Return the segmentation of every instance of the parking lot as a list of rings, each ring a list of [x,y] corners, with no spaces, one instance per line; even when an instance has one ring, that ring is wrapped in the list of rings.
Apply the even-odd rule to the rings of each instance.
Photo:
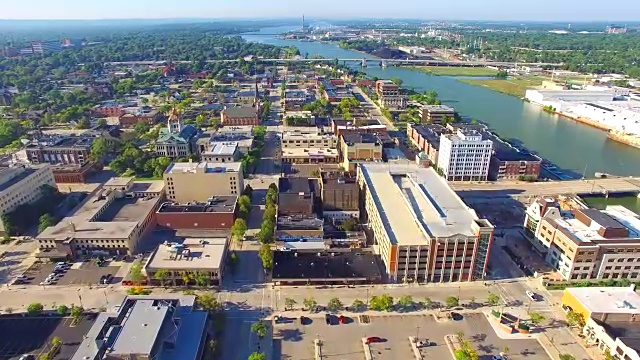
[[[37,360],[40,354],[45,352],[50,348],[51,340],[55,337],[59,338],[63,344],[55,359],[70,359],[82,340],[84,335],[90,328],[94,320],[93,316],[86,318],[74,326],[71,326],[72,318],[52,317],[47,317],[27,318],[12,316],[2,316],[0,319],[0,360],[16,359],[25,354],[33,354]]]
[[[90,261],[73,263],[67,271],[61,274],[61,276],[55,285],[92,285],[99,284],[101,277],[108,274],[115,276],[121,266],[108,263],[105,266],[99,267],[94,259]],[[52,273],[56,265],[55,263],[36,263],[23,274],[30,279],[22,283],[28,285],[38,285],[47,278],[48,275]],[[111,283],[119,282],[122,279],[114,278]]]
[[[298,319],[274,324],[274,358],[291,359],[307,359],[314,358],[314,339],[322,340],[322,358],[352,360],[364,358],[364,350],[361,338],[380,337],[383,341],[370,344],[374,359],[392,359],[405,360],[414,358],[409,340],[409,336],[416,336],[421,340],[428,340],[432,346],[421,348],[424,359],[450,359],[452,354],[444,340],[445,335],[463,332],[477,350],[481,360],[490,360],[492,355],[496,355],[506,350],[509,359],[548,360],[548,355],[536,340],[503,340],[496,335],[483,314],[472,314],[459,321],[437,322],[432,316],[416,315],[372,316],[370,324],[361,324],[356,317],[345,324],[326,325],[324,317],[312,316],[303,326]]]

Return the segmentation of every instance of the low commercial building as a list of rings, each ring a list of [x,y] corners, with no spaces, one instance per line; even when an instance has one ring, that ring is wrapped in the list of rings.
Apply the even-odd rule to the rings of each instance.
[[[278,216],[290,216],[315,217],[316,211],[315,207],[319,199],[319,186],[316,179],[312,179],[304,177],[284,177],[279,179],[278,186]]]
[[[241,154],[238,149],[240,144],[236,141],[224,141],[220,142],[216,141],[214,142],[209,142],[207,146],[203,152],[201,152],[201,157],[202,161],[211,162],[219,162],[226,163],[239,161]]]
[[[298,110],[310,100],[311,96],[310,94],[303,90],[285,90],[284,105],[286,111]]]
[[[377,163],[362,163],[357,170],[357,179],[364,197],[365,221],[369,224],[377,242],[374,249],[380,254],[390,281],[395,282],[435,282],[468,281],[485,278],[494,228],[488,220],[478,218],[473,209],[469,208],[437,173],[431,168],[423,168],[413,164]]]
[[[143,122],[148,124],[153,125],[161,121],[164,115],[158,110],[150,110],[142,110],[135,113],[127,113],[122,115],[118,118],[120,126],[124,128],[133,128],[139,122]]]
[[[167,199],[174,202],[181,203],[186,203],[194,201],[201,202],[206,202],[214,196],[221,195],[232,195],[236,196],[242,192],[244,188],[244,178],[241,163],[237,162],[218,163],[210,162],[174,162],[164,172],[163,177],[166,187]]]
[[[287,128],[282,135],[282,149],[303,148],[320,148],[322,149],[337,148],[337,139],[335,135],[322,133],[317,127],[298,127],[294,128]]]
[[[116,103],[106,103],[101,105],[97,105],[92,108],[92,111],[100,116],[107,117],[119,117],[125,114],[124,106]]]
[[[212,134],[207,134],[199,139],[197,142],[200,153],[206,152],[207,150],[211,149],[212,145],[216,143],[231,142],[238,142],[237,150],[242,154],[246,154],[252,149],[254,137],[253,134],[253,126],[226,126],[218,129]]]
[[[102,170],[102,164],[98,164],[93,162],[89,162],[82,165],[77,164],[55,165],[51,166],[54,177],[54,179],[57,184],[72,183],[86,183],[89,177],[98,171]]]
[[[311,249],[313,250],[274,251],[274,266],[272,272],[272,281],[278,285],[294,285],[317,284],[330,285],[353,284],[382,283],[382,275],[378,266],[380,260],[379,256],[361,249],[356,251],[324,250]]]
[[[220,238],[187,238],[180,242],[162,243],[149,258],[144,267],[149,283],[159,285],[186,286],[190,285],[207,286],[222,284],[224,268],[228,246],[228,237]],[[185,283],[185,276],[189,280]],[[156,274],[161,271],[161,275]]]
[[[366,133],[361,134],[353,133],[340,135],[340,141],[339,146],[342,166],[346,169],[354,171],[356,162],[367,161],[371,162],[382,161],[382,145],[374,135]]]
[[[43,136],[36,140],[33,140],[26,144],[25,150],[28,161],[34,164],[46,163],[51,164],[72,164],[83,165],[90,162],[89,157],[94,138],[85,136],[63,136],[57,135],[55,136]]]
[[[158,358],[169,360],[200,360],[205,348],[209,320],[207,311],[196,310],[196,297],[192,295],[180,295],[165,294],[161,295],[127,296],[116,310],[100,312],[90,329],[71,358],[71,360],[100,360],[105,359],[122,360],[136,357],[145,359]]]
[[[322,192],[322,213],[323,217],[335,220],[343,220],[351,218],[356,219],[360,219],[359,196],[359,188],[356,180],[355,173],[350,172],[340,173],[333,173],[323,172],[320,184]]]
[[[339,162],[339,154],[337,149],[327,148],[324,149],[320,148],[284,148],[282,151],[281,161],[284,163],[301,164],[321,164],[326,163],[331,164],[335,164]]]
[[[140,249],[143,236],[156,225],[155,216],[156,211],[163,199],[163,184],[159,181],[152,182],[118,182],[116,186],[125,186],[124,190],[100,187],[90,194],[72,214],[62,219],[57,225],[49,227],[37,236],[39,251],[38,257],[49,258],[77,258],[85,256],[106,255],[133,255]],[[135,188],[134,184],[140,184],[135,193],[131,191]]]
[[[51,167],[48,164],[41,165],[0,167],[0,216],[12,211],[22,204],[32,203],[38,200],[42,195],[43,188],[47,186],[54,188],[56,187]],[[4,222],[0,220],[0,233],[4,233]]]
[[[561,277],[566,280],[575,279],[627,279],[632,280],[640,279],[640,265],[638,265],[640,246],[640,216],[622,206],[608,206],[605,210],[589,209],[562,210],[554,199],[538,199],[527,208],[524,226],[533,236],[528,237],[534,248],[544,256],[547,263],[557,270]]]
[[[417,146],[420,151],[424,153],[431,164],[437,164],[440,146],[440,139],[442,135],[448,133],[447,129],[441,125],[438,124],[424,125],[407,124],[407,133],[408,137],[415,146]]]
[[[260,120],[257,108],[248,106],[243,106],[239,107],[228,107],[224,109],[221,113],[221,124],[224,126],[237,126],[256,125],[260,125]]]
[[[160,206],[156,215],[157,224],[161,227],[176,230],[207,230],[230,229],[233,225],[235,219],[238,196],[216,196],[204,203],[192,202],[185,204],[169,203],[165,203]]]
[[[521,152],[516,149],[502,145],[498,142],[494,140],[494,152],[490,163],[489,178],[493,180],[507,180],[530,179],[536,179],[539,177],[543,161],[539,158],[527,153]]]
[[[351,120],[332,118],[331,123],[332,132],[337,136],[349,133],[367,133],[380,136],[388,134],[386,126],[376,119],[363,119]]]
[[[636,360],[640,359],[640,321],[637,320],[640,315],[640,297],[635,290],[635,285],[627,287],[605,287],[571,288],[565,289],[562,298],[562,307],[567,311],[572,311],[581,315],[585,321],[585,325],[582,330],[588,345],[597,347],[603,354],[607,352],[615,358],[620,359]]]
[[[443,173],[446,179],[450,181],[486,181],[488,177],[493,143],[491,140],[483,139],[483,135],[479,132],[472,130],[459,129],[453,134],[448,134],[440,136],[440,144],[438,154],[438,167]]]
[[[390,80],[377,80],[375,86],[375,90],[379,100],[381,106],[385,108],[394,109],[404,109],[407,105],[408,100],[408,96],[401,94],[399,86]]]
[[[455,109],[445,105],[422,105],[419,109],[419,115],[422,123],[431,124],[442,124],[447,123],[449,118],[455,118],[456,114]]]

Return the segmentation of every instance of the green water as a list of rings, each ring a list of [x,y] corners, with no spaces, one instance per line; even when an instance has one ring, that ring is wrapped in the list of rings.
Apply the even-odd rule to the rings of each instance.
[[[616,197],[611,197],[611,196],[607,198],[603,197],[584,197],[582,198],[585,202],[589,206],[597,208],[602,209],[609,205],[621,205],[638,214],[640,214],[640,199],[635,196],[631,195]]]

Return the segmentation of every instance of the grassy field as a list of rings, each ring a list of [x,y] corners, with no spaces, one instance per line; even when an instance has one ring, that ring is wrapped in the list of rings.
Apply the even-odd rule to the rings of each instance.
[[[452,67],[444,66],[420,66],[418,67],[410,67],[410,69],[417,71],[423,72],[431,75],[444,76],[495,76],[498,72],[495,70],[482,67],[458,67],[450,66]]]
[[[523,78],[519,77],[519,78],[506,79],[502,80],[494,79],[489,80],[473,79],[459,79],[459,81],[472,85],[486,87],[492,90],[514,96],[520,97],[524,97],[525,93],[527,89],[539,86],[542,84],[543,78],[539,77],[531,77]]]

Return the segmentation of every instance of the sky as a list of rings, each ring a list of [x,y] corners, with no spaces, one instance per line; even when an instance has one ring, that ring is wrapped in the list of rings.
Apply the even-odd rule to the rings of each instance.
[[[183,1],[169,0],[0,0],[0,19],[99,19],[164,18],[294,18],[304,14],[309,18],[400,18],[462,20],[500,20],[573,21],[594,21],[617,22],[640,20],[640,0],[619,0],[612,3],[605,3],[600,0],[539,0],[535,1],[511,0],[331,0],[314,1],[304,0],[187,0]]]

